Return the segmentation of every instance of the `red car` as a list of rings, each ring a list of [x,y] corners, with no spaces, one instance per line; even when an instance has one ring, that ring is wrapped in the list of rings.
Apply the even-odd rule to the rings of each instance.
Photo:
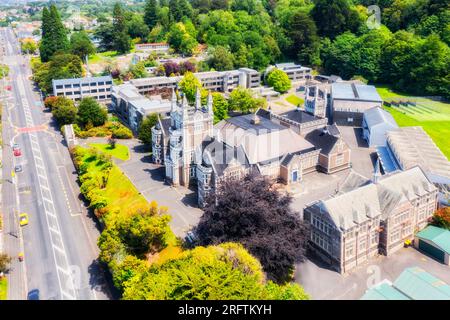
[[[20,149],[16,149],[15,151],[14,149],[14,156],[21,156],[21,150]]]

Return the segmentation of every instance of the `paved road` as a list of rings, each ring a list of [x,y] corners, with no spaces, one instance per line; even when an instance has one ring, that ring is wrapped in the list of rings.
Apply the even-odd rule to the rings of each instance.
[[[76,176],[67,149],[63,147],[61,134],[49,125],[49,115],[43,112],[38,94],[34,91],[28,78],[31,74],[27,59],[20,55],[16,38],[10,29],[1,29],[1,36],[8,40],[5,62],[9,65],[12,93],[3,114],[3,177],[11,179],[11,172],[14,164],[22,164],[23,172],[17,174],[13,182],[7,180],[3,184],[3,211],[5,218],[4,249],[13,257],[17,257],[18,252],[25,252],[25,263],[18,263],[16,258],[9,276],[8,299],[26,299],[28,291],[39,289],[41,299],[107,299],[108,293],[103,275],[96,260],[99,253],[95,243],[99,233],[93,220],[89,219],[78,198],[79,190],[75,182]],[[18,228],[17,215],[21,212],[28,212],[30,224],[22,228]],[[12,149],[8,145],[12,141],[19,143],[23,155],[12,160]],[[10,230],[14,235],[8,234]]]

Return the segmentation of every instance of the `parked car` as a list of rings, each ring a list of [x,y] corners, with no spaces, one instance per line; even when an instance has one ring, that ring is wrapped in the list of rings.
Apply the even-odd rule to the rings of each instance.
[[[29,218],[27,213],[21,213],[19,216],[19,222],[20,226],[24,226],[28,225],[29,221]]]
[[[22,154],[20,149],[16,149],[15,151],[14,149],[14,156],[21,156]]]
[[[14,169],[15,172],[22,172],[23,168],[22,169],[22,165],[18,164],[20,165],[16,165]]]
[[[14,143],[12,147],[13,151],[14,150],[20,149],[19,145],[16,143]]]
[[[38,289],[34,289],[32,290],[28,293],[27,298],[29,300],[40,300],[39,297],[39,291]]]

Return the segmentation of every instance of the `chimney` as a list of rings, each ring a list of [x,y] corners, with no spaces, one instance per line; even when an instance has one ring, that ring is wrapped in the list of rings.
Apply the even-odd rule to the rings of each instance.
[[[381,177],[380,166],[380,160],[378,157],[375,165],[374,172],[374,173],[372,181],[375,184],[377,184],[380,177]]]
[[[253,114],[250,121],[251,124],[256,125],[260,123],[260,118],[255,114]]]

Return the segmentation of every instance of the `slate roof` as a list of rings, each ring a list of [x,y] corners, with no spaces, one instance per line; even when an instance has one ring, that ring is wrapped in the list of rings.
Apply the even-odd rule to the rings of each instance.
[[[251,114],[226,119],[215,125],[215,129],[219,131],[223,141],[229,145],[237,147],[242,146],[249,160],[250,164],[263,163],[274,160],[279,160],[287,154],[294,154],[314,150],[314,146],[292,130],[284,126],[275,123],[263,117],[258,117],[259,123],[255,124],[250,122],[255,115]]]
[[[387,218],[395,207],[401,202],[411,200],[419,195],[423,195],[426,192],[434,191],[436,188],[428,179],[419,167],[415,167],[411,169],[383,176],[379,180],[376,184],[364,180],[364,177],[353,174],[350,178],[348,176],[344,184],[344,190],[342,190],[335,196],[325,200],[320,201],[319,205],[324,207],[337,227],[346,230],[377,215],[382,215],[383,219]]]
[[[197,163],[201,161],[202,166],[211,167],[217,176],[221,176],[228,167],[233,165],[238,164],[247,168],[250,166],[248,159],[242,147],[234,147],[230,146],[225,143],[212,138],[208,136],[206,136],[196,154],[197,158],[196,159]]]
[[[305,123],[321,119],[322,118],[317,117],[306,112],[300,109],[296,109],[280,114],[281,116],[298,123]]]
[[[305,135],[305,139],[315,146],[316,148],[321,149],[321,153],[326,155],[329,154],[335,145],[339,140],[339,138],[324,131],[324,129],[317,129],[312,131]]]

